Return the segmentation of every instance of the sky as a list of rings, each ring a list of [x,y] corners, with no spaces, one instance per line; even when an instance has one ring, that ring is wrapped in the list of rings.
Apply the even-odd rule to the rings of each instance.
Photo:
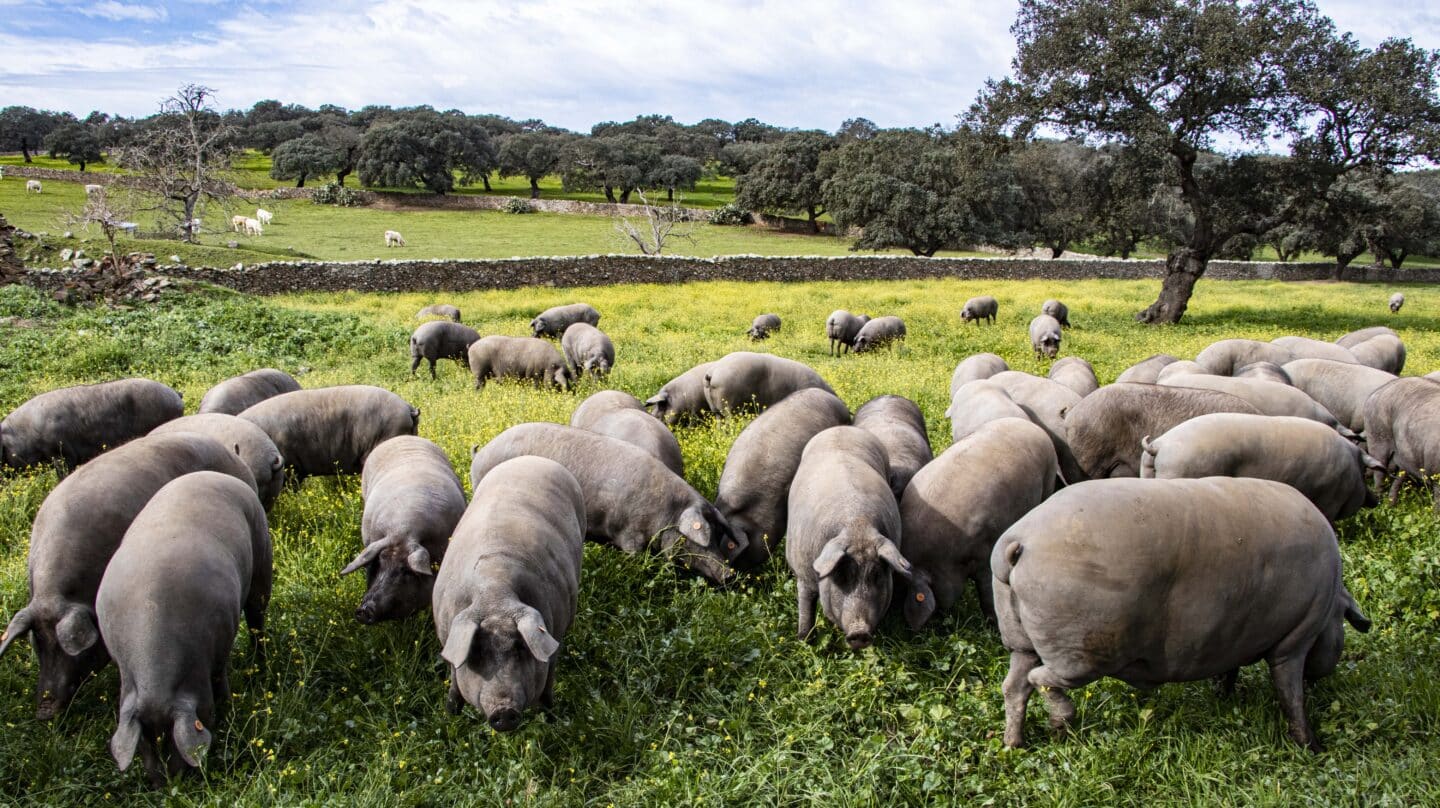
[[[535,119],[583,132],[596,122],[659,113],[689,124],[710,116],[732,121],[753,117],[779,126],[833,130],[845,119],[865,116],[883,127],[949,124],[971,104],[986,78],[1006,75],[1015,47],[1009,31],[1017,5],[1009,0],[431,0],[185,0],[165,3],[148,0],[0,0],[0,106],[23,105],[87,114],[92,109],[129,116],[148,115],[181,84],[196,83],[215,88],[218,107],[245,109],[263,98],[315,106],[416,105]],[[1440,49],[1440,3],[1433,0],[1317,0],[1320,10],[1368,47],[1389,36],[1407,36],[1423,48]]]

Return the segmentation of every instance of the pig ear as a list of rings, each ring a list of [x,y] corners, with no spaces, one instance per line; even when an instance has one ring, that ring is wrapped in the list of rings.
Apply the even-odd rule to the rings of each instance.
[[[425,576],[429,576],[433,575],[431,557],[424,547],[417,546],[407,555],[406,562],[409,569],[419,575]]]
[[[923,575],[916,575],[910,580],[911,586],[910,591],[906,593],[906,598],[903,611],[908,625],[913,630],[918,630],[926,624],[936,609],[934,593]]]
[[[525,607],[517,617],[517,628],[533,656],[541,662],[549,662],[551,658],[559,648],[559,642],[549,633],[539,612],[532,607]]]
[[[660,393],[645,401],[644,405],[647,410],[655,409],[657,410],[668,403],[668,394],[664,393]]]
[[[340,575],[344,576],[354,572],[369,564],[385,549],[387,541],[381,540],[368,545],[345,567],[341,570]]]
[[[14,640],[30,631],[32,626],[32,614],[27,606],[15,613],[3,634],[0,634],[0,656],[3,656],[4,652]]]
[[[680,516],[680,532],[689,540],[702,547],[710,547],[713,543],[710,527],[704,511],[700,507],[692,506],[685,509]]]
[[[914,582],[914,570],[910,563],[902,556],[898,546],[893,542],[882,537],[878,551],[879,557],[891,566],[893,570],[908,581]]]
[[[95,619],[89,610],[80,606],[74,606],[67,611],[56,626],[56,633],[62,650],[69,656],[77,656],[93,646],[98,641],[98,632]]]
[[[120,771],[125,771],[132,761],[142,734],[142,728],[138,719],[128,703],[121,706],[119,723],[110,743],[110,751],[117,764]]]
[[[813,567],[819,577],[824,578],[832,574],[839,563],[845,557],[848,545],[843,537],[837,537],[827,543],[813,563]]]
[[[479,628],[480,616],[475,607],[470,607],[457,614],[452,620],[447,640],[441,654],[442,658],[454,667],[461,667],[469,658],[476,634]]]
[[[1365,452],[1361,452],[1361,457],[1364,468],[1383,473],[1387,471],[1387,467],[1376,458]]]
[[[176,714],[172,728],[172,737],[176,748],[183,760],[192,767],[200,767],[206,749],[212,743],[212,735],[192,710],[182,710]]]

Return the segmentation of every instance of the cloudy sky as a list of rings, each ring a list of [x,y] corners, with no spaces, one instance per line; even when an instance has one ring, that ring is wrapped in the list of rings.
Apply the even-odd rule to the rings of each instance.
[[[95,109],[128,115],[150,114],[161,99],[185,82],[215,87],[220,107],[244,108],[267,97],[308,106],[421,105],[530,118],[583,131],[597,122],[662,112],[686,123],[712,116],[734,121],[753,116],[778,125],[832,130],[848,117],[865,116],[886,127],[948,123],[972,101],[985,78],[1005,74],[1014,48],[1009,31],[1016,5],[1008,0],[409,0],[74,1],[0,0],[0,106],[16,104],[83,113]],[[1317,0],[1321,9],[1367,46],[1393,35],[1406,35],[1425,48],[1440,48],[1440,4],[1432,0]]]

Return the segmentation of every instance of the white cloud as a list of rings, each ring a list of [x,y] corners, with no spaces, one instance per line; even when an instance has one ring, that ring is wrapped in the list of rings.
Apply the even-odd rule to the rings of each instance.
[[[116,21],[158,22],[168,19],[168,12],[163,6],[159,7],[120,3],[113,0],[107,0],[78,9],[85,16],[96,17]]]

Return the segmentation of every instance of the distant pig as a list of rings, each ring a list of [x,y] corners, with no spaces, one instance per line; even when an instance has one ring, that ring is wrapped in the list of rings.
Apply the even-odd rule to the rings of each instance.
[[[222,381],[209,389],[203,396],[199,406],[199,413],[217,413],[237,415],[252,406],[277,395],[300,390],[301,386],[292,376],[278,369],[264,368]]]
[[[1061,341],[1061,326],[1057,319],[1045,313],[1034,318],[1031,322],[1029,328],[1030,341],[1037,359],[1044,357],[1054,359],[1058,354]]]
[[[1043,302],[1041,308],[1041,313],[1052,317],[1063,327],[1070,328],[1070,323],[1068,317],[1068,307],[1061,301],[1054,299],[1049,299]]]
[[[583,322],[574,324],[567,328],[562,337],[561,344],[565,358],[570,368],[572,377],[577,379],[586,373],[601,377],[607,376],[615,362],[615,350],[612,342],[608,336],[593,326]]]
[[[870,321],[870,317],[866,315],[855,315],[843,309],[832,312],[826,320],[826,332],[829,339],[830,355],[839,356],[842,350],[848,353],[854,346],[855,339],[864,325]]]
[[[589,304],[577,303],[568,305],[553,307],[543,312],[530,322],[533,337],[557,337],[563,335],[567,328],[577,322],[583,322],[597,327],[601,314]]]
[[[443,561],[451,534],[467,507],[464,491],[460,481],[443,450],[422,437],[404,435],[388,439],[373,450],[365,461],[362,477],[363,510],[360,534],[365,548],[339,573],[344,576],[363,568],[367,572],[368,588],[356,613],[356,620],[366,625],[407,617],[429,604],[434,577],[433,566]]]
[[[370,452],[390,437],[417,434],[420,412],[399,396],[385,389],[366,385],[349,385],[296,391],[265,400],[241,413],[240,417],[258,425],[269,435],[284,458],[294,484],[298,485],[305,477],[360,473]]]
[[[1403,293],[1397,292],[1390,297],[1388,303],[1388,307],[1392,314],[1398,313],[1405,303],[1405,297]]]
[[[976,322],[987,321],[993,325],[998,314],[998,302],[994,297],[989,295],[970,298],[963,306],[960,313],[961,322]]]
[[[887,480],[898,501],[913,476],[933,458],[924,417],[918,405],[909,399],[899,395],[883,395],[868,401],[855,411],[852,423],[856,427],[866,430],[878,438],[886,451],[889,469]]]
[[[579,481],[561,465],[544,457],[517,457],[496,465],[475,488],[474,498],[454,532],[451,548],[435,579],[432,615],[451,681],[446,703],[448,711],[457,715],[467,702],[480,711],[493,729],[506,733],[519,728],[523,711],[537,702],[547,707],[552,703],[558,652],[577,612],[587,508]]]
[[[771,313],[756,316],[746,334],[753,340],[762,340],[768,338],[772,333],[781,330],[781,320],[779,316]]]
[[[0,464],[15,469],[55,462],[62,476],[102,453],[148,433],[160,424],[183,416],[183,404],[180,394],[166,385],[146,379],[134,378],[94,384],[56,389],[36,396],[23,403],[0,422]]]
[[[711,413],[705,390],[705,379],[717,363],[712,361],[695,366],[663,385],[656,394],[644,402],[645,406],[654,416],[671,425],[694,421]]]
[[[866,323],[855,337],[854,348],[855,353],[866,352],[877,348],[904,342],[907,334],[906,324],[898,316],[888,315],[877,318]]]
[[[868,647],[892,599],[892,577],[897,575],[912,586],[922,586],[913,576],[912,565],[900,554],[901,526],[899,509],[888,482],[888,462],[883,444],[867,431],[851,426],[835,426],[820,433],[807,444],[789,492],[785,555],[797,581],[798,637],[806,640],[814,627],[817,599],[827,620],[843,633],[852,650]]]
[[[411,373],[413,377],[422,359],[427,361],[433,381],[436,377],[436,362],[441,359],[452,359],[464,363],[468,363],[468,353],[470,346],[480,339],[479,333],[474,329],[456,322],[445,320],[436,320],[422,324],[412,334],[409,340],[409,348],[411,360]]]
[[[461,322],[461,311],[456,307],[449,304],[434,304],[423,307],[416,315],[416,319],[422,319],[428,317],[443,317],[451,320],[454,322]]]
[[[218,706],[230,700],[229,665],[238,625],[243,614],[257,661],[263,659],[265,615],[272,588],[272,546],[264,511],[252,490],[231,476],[207,471],[183,475],[160,489],[134,520],[101,579],[95,604],[100,631],[119,671],[118,725],[109,747],[121,771],[126,771],[138,749],[153,786],[160,787],[169,776],[200,765],[204,749],[210,744]],[[164,737],[165,755],[155,742]]]
[[[684,476],[681,448],[675,435],[658,420],[646,413],[640,401],[623,391],[607,390],[590,395],[572,414],[570,426],[615,438],[640,448],[657,458],[679,477]]]
[[[752,406],[763,409],[776,403],[795,391],[810,388],[819,388],[833,393],[832,389],[814,369],[798,361],[771,355],[749,352],[734,352],[717,361],[705,375],[705,396],[712,410],[717,413],[727,415],[737,408]]]
[[[537,337],[517,337],[489,335],[471,345],[468,354],[469,368],[475,380],[475,389],[482,389],[488,379],[518,378],[532,381],[537,387],[550,386],[567,391],[573,378],[564,357],[551,343]]]
[[[218,471],[235,477],[254,491],[253,476],[235,453],[210,438],[190,432],[142,437],[95,459],[58,484],[41,503],[33,524],[28,554],[29,603],[14,614],[0,641],[0,655],[17,638],[28,635],[40,663],[36,692],[37,718],[48,721],[68,706],[85,677],[107,664],[109,657],[100,638],[94,612],[95,598],[102,576],[127,529],[156,492],[175,478],[197,471]]]
[[[149,434],[154,435],[184,432],[200,434],[212,438],[228,449],[232,449],[251,471],[263,506],[268,511],[281,491],[285,478],[283,467],[284,460],[274,442],[264,430],[250,421],[222,413],[202,413],[179,418],[161,425]]]

